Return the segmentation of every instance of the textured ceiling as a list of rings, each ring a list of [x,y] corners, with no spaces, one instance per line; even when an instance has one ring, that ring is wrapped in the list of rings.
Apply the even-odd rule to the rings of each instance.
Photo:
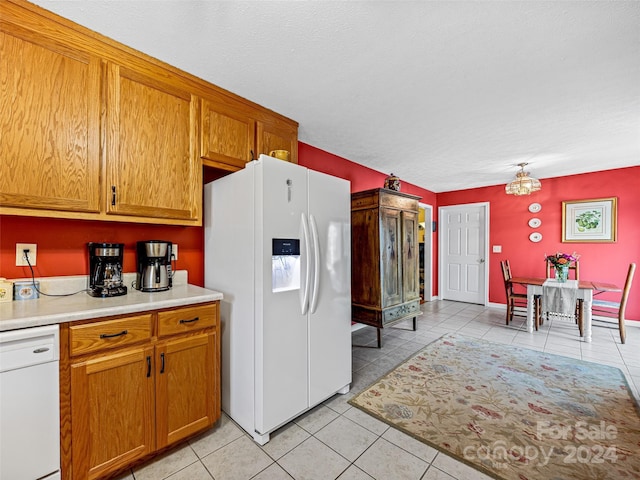
[[[506,183],[514,178],[517,163],[528,162],[531,175],[543,178],[640,164],[640,1],[340,1],[38,0],[34,3],[300,122],[299,140],[435,192]]]

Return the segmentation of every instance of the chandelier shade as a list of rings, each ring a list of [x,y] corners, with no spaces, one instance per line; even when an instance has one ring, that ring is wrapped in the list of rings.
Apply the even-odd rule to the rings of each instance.
[[[524,168],[528,163],[521,163],[517,165],[520,167],[520,171],[516,173],[516,179],[506,185],[505,189],[507,194],[520,195],[528,195],[541,189],[541,184],[539,180],[529,176],[529,173],[524,171]]]

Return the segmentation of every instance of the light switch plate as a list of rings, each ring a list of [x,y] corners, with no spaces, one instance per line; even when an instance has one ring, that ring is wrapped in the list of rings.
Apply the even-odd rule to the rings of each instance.
[[[493,245],[493,250],[492,248],[493,253],[501,253],[502,251],[502,246],[500,245]]]
[[[173,260],[177,261],[178,259],[178,244],[174,243],[172,243],[172,247],[171,251],[173,259]]]

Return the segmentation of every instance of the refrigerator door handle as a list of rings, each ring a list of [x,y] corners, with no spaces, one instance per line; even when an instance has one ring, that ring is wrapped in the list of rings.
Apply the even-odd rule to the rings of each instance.
[[[306,314],[309,306],[310,274],[310,248],[309,229],[306,216],[303,212],[301,218],[302,230],[305,249],[305,259],[306,263],[305,282],[303,289],[301,289],[300,302],[301,300],[301,313]]]
[[[320,250],[317,226],[314,216],[310,213],[309,220],[311,235],[313,242],[313,268],[314,272],[313,277],[313,286],[311,292],[310,309],[310,313],[315,313],[319,296],[319,292],[320,258]]]

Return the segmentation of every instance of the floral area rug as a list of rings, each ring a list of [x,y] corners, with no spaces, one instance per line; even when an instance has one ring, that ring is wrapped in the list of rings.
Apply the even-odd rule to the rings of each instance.
[[[632,396],[622,372],[616,368],[556,355],[455,335],[447,335],[434,342],[350,400],[351,404],[398,429],[495,478],[513,480],[608,479],[640,479],[640,408]]]

